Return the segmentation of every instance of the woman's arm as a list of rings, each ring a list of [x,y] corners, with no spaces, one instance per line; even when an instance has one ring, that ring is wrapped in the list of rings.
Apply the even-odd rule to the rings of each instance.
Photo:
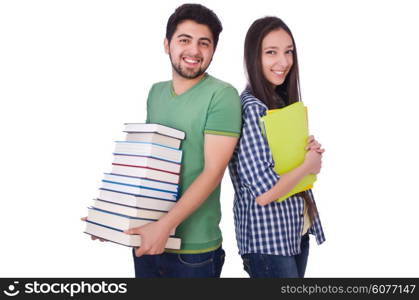
[[[265,205],[285,195],[307,174],[319,172],[321,163],[321,155],[324,151],[312,135],[308,138],[306,151],[308,150],[304,163],[293,170],[280,176],[274,170],[274,164],[271,152],[267,142],[262,135],[259,124],[260,117],[265,114],[265,109],[261,106],[256,104],[246,105],[243,111],[243,125],[241,138],[239,142],[239,148],[238,159],[240,163],[239,175],[241,184],[249,188],[256,200],[261,205]]]
[[[319,148],[319,150],[313,149],[308,151],[302,164],[289,172],[281,175],[280,179],[277,182],[271,189],[256,198],[256,202],[260,205],[264,206],[277,199],[285,195],[290,192],[299,181],[304,177],[309,174],[318,174],[321,168],[321,164],[322,154],[324,150]]]

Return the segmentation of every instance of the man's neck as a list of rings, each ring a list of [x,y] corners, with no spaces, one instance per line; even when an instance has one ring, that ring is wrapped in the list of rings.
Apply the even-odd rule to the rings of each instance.
[[[178,95],[182,94],[201,81],[206,74],[206,73],[201,74],[199,77],[192,79],[188,79],[181,76],[174,71],[173,72],[172,81],[173,89],[176,95]]]

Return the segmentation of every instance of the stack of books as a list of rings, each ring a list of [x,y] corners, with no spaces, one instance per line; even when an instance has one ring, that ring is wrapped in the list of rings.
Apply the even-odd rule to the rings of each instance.
[[[124,245],[137,247],[141,245],[141,237],[137,235],[129,235],[122,232],[125,230],[141,226],[157,220],[167,213],[175,204],[178,198],[179,183],[182,157],[181,142],[185,137],[184,132],[159,124],[125,123],[126,141],[116,141],[111,173],[105,173],[99,193],[92,206],[88,208],[88,214],[85,233]],[[165,248],[174,249],[180,249],[181,239],[174,237],[175,231],[174,227]]]

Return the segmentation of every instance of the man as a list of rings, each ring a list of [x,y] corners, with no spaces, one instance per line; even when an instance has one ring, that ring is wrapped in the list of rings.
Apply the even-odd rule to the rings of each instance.
[[[241,124],[241,106],[238,94],[234,87],[211,76],[205,72],[212,60],[222,26],[217,16],[210,9],[198,4],[184,4],[176,9],[168,20],[164,44],[165,52],[169,55],[172,66],[172,80],[154,84],[150,90],[147,102],[147,122],[165,125],[184,131],[187,137],[182,143],[183,157],[180,186],[181,190],[180,198],[170,212],[156,222],[126,231],[129,234],[141,234],[142,246],[134,250],[135,273],[137,277],[219,277],[224,261],[224,252],[221,247],[222,239],[219,223],[221,218],[220,203],[220,183],[227,165],[231,157],[240,134]],[[176,226],[176,236],[181,238],[182,242],[181,250],[164,250],[170,230]]]

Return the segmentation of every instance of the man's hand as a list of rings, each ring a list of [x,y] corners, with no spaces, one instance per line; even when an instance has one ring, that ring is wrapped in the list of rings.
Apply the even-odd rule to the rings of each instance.
[[[124,233],[129,234],[137,234],[141,236],[141,246],[135,249],[135,256],[139,257],[145,254],[150,255],[154,255],[163,253],[165,249],[165,246],[170,235],[170,228],[165,224],[159,221],[157,221],[138,227],[134,228],[124,231]]]
[[[102,242],[106,242],[107,240],[101,238],[96,236],[90,235],[92,240],[97,240],[97,239],[101,241]],[[87,217],[82,217],[81,220],[83,221],[87,221]]]

